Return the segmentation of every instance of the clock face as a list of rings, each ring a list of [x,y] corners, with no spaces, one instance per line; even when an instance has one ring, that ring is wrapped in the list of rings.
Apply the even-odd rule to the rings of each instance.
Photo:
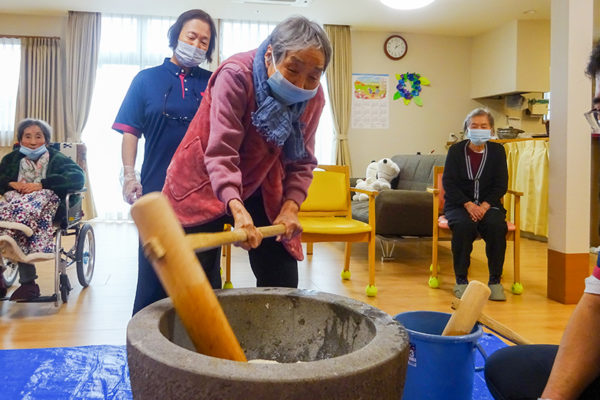
[[[400,36],[396,35],[392,35],[385,40],[384,46],[384,50],[386,55],[390,58],[394,60],[398,60],[405,56],[407,51],[407,44],[405,40]]]

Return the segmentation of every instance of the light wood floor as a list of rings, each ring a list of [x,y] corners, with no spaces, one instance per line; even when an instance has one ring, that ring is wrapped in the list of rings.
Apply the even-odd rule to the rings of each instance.
[[[129,223],[95,223],[96,241],[96,270],[90,286],[83,291],[77,280],[75,268],[70,268],[69,274],[73,288],[68,303],[55,308],[53,303],[41,304],[37,303],[23,304],[0,302],[0,348],[5,349],[72,346],[102,344],[125,344],[127,323],[130,319],[137,277],[137,233],[134,225]],[[383,263],[379,260],[380,252],[378,248],[376,267],[376,282],[379,292],[377,298],[367,298],[364,292],[367,281],[366,244],[354,244],[351,264],[352,280],[342,282],[340,277],[343,261],[343,244],[315,244],[313,256],[308,257],[299,265],[300,287],[339,294],[366,302],[392,315],[409,310],[427,310],[451,312],[453,277],[449,243],[443,243],[440,252],[441,288],[436,290],[428,288],[431,246],[429,241],[404,241],[395,247],[395,261]],[[512,295],[509,290],[512,279],[512,261],[507,258],[503,283],[507,293],[507,302],[489,302],[483,311],[536,343],[558,343],[574,306],[561,304],[546,298],[546,272],[547,244],[524,239],[522,243],[522,280],[526,291],[520,296]],[[233,283],[235,287],[253,287],[255,282],[243,250],[234,247],[232,254]],[[469,278],[488,282],[483,241],[479,241],[475,244]],[[38,264],[39,283],[43,294],[50,294],[52,287],[51,278],[53,263]],[[595,261],[590,255],[590,269]]]

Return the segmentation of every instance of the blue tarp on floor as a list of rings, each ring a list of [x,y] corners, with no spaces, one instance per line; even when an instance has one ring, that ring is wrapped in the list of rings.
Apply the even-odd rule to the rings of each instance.
[[[78,399],[106,399],[115,400],[132,399],[127,363],[125,346],[98,345],[90,346],[63,348],[53,348],[18,350],[0,350],[0,363],[2,370],[0,377],[0,398],[8,400],[19,399],[35,400],[42,399],[46,400]]]
[[[486,385],[483,370],[482,370],[475,373],[472,400],[493,400],[493,398],[489,392]],[[478,342],[488,356],[500,348],[508,346],[503,341],[493,334],[488,333],[484,333]],[[485,362],[480,352],[476,349],[475,366],[478,367],[484,367]]]
[[[0,364],[2,368],[0,375],[0,398],[6,400],[26,399],[27,400],[98,399],[117,400],[132,399],[125,346],[98,345],[77,347],[16,350],[0,350]],[[488,393],[482,371],[475,374],[473,400],[492,400],[492,396]],[[497,336],[485,333],[479,342],[488,355],[500,348],[507,346]],[[476,366],[482,366],[484,361],[477,350]]]

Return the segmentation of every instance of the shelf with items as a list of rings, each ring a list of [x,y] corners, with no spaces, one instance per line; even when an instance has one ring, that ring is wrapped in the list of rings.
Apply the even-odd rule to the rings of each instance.
[[[508,143],[526,141],[537,140],[548,141],[550,137],[546,136],[541,136],[539,137],[522,138],[508,139],[491,139],[491,141],[504,144],[504,143]],[[447,149],[454,144],[459,142],[461,141],[447,141],[446,144],[446,149]]]
[[[525,138],[505,139],[492,139],[491,141],[499,143],[507,143],[524,141],[537,140],[548,141],[550,137],[546,136],[542,136],[544,137],[535,137]]]

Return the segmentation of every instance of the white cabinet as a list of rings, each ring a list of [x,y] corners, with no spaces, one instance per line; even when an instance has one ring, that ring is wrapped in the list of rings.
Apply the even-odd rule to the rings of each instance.
[[[478,98],[494,96],[505,94],[524,92],[548,92],[550,80],[550,21],[540,20],[515,20],[484,34],[473,38],[471,57],[471,98]]]

